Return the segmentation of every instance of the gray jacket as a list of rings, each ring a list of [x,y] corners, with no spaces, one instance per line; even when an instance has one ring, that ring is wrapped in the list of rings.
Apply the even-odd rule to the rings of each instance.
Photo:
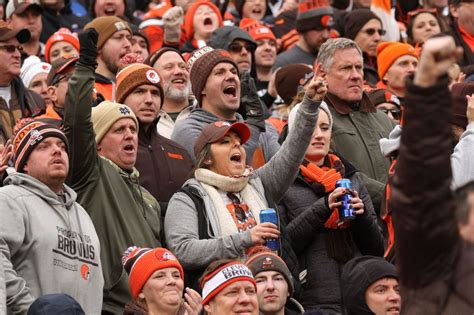
[[[76,193],[70,188],[64,185],[64,196],[59,196],[38,180],[26,174],[14,173],[5,180],[6,185],[0,189],[0,262],[5,269],[8,311],[14,314],[24,314],[36,298],[46,294],[62,292],[71,296],[80,303],[87,314],[100,314],[102,307],[102,291],[104,283],[100,258],[100,244],[92,221],[87,213],[76,201]]]
[[[192,185],[198,190],[205,204],[208,226],[213,229],[214,235],[210,239],[200,240],[198,232],[198,213],[193,201],[189,196],[182,192],[176,193],[170,201],[165,219],[165,238],[170,250],[177,256],[184,268],[193,270],[205,267],[211,262],[217,259],[241,257],[244,250],[252,245],[250,230],[232,235],[223,236],[219,234],[218,224],[214,215],[216,211],[210,198],[196,179],[191,179],[184,185]],[[253,174],[248,183],[259,193],[261,198],[265,200],[265,191],[276,203],[280,200],[296,176],[314,128],[319,112],[319,104],[305,99],[302,104],[296,118],[299,123],[297,127],[275,156],[266,164],[257,170]]]
[[[4,269],[3,264],[0,264],[0,315],[6,315],[6,293],[5,282],[6,282]]]
[[[221,120],[218,117],[207,111],[201,108],[196,108],[191,111],[189,116],[176,124],[170,139],[181,145],[190,153],[191,157],[195,160],[194,149],[194,143],[205,125]],[[262,146],[263,153],[266,161],[267,161],[276,154],[280,147],[278,143],[278,132],[270,123],[266,122],[266,131],[262,134],[256,127],[249,125],[251,132],[251,137],[244,146],[247,154],[247,162],[250,163],[254,152],[259,145]],[[243,121],[242,115],[236,113],[237,121]]]

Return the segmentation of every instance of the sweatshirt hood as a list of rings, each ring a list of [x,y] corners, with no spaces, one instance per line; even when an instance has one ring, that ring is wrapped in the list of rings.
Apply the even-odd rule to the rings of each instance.
[[[77,197],[77,195],[72,189],[67,186],[63,184],[64,200],[43,183],[35,178],[26,174],[16,172],[10,175],[4,180],[4,185],[9,185],[20,186],[25,189],[36,195],[40,198],[46,200],[49,204],[53,205],[64,205],[68,210],[73,207]]]
[[[344,305],[350,315],[370,315],[374,314],[369,308],[365,300],[365,293],[368,287],[376,281],[383,278],[398,278],[396,267],[382,258],[373,256],[359,256],[347,262],[343,269],[341,277],[341,288]]]

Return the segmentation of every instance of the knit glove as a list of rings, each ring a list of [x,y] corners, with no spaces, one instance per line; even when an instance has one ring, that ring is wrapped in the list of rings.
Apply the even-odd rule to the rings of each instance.
[[[254,79],[250,75],[250,71],[243,71],[240,76],[241,90],[241,108],[245,109],[246,118],[246,122],[251,125],[258,127],[261,132],[265,132],[265,112],[262,104],[258,95],[257,90]]]
[[[90,28],[83,31],[78,35],[80,46],[80,54],[79,61],[83,64],[93,66],[95,67],[97,64],[96,59],[97,55],[97,51],[98,33],[94,28]]]
[[[180,27],[183,22],[184,11],[181,7],[175,6],[166,11],[163,16],[164,26],[164,43],[179,43],[181,36],[181,29]]]

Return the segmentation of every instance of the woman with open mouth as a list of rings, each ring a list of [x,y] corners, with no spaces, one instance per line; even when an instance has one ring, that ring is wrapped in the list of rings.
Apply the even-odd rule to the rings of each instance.
[[[319,112],[318,108],[326,92],[326,85],[324,76],[315,76],[311,82],[297,116],[299,123],[289,139],[269,162],[255,171],[246,165],[246,152],[242,146],[250,137],[250,129],[244,122],[217,121],[204,127],[194,146],[194,152],[196,156],[196,167],[193,178],[187,181],[181,189],[170,200],[165,219],[165,236],[167,245],[175,254],[188,272],[185,278],[189,286],[197,289],[197,280],[206,266],[213,261],[224,258],[245,259],[248,251],[254,246],[265,244],[268,239],[281,240],[280,227],[270,222],[260,222],[260,210],[273,208],[282,197],[295,177],[307,146]],[[280,240],[278,253],[282,254],[282,244],[286,246]],[[288,254],[283,250],[283,257]]]

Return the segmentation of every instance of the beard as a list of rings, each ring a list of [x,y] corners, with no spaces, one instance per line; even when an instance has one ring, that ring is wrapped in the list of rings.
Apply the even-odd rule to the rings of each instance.
[[[190,82],[188,80],[184,88],[182,89],[177,88],[173,87],[171,83],[167,86],[165,87],[164,92],[165,98],[167,98],[178,102],[187,100],[189,96],[191,88]]]

